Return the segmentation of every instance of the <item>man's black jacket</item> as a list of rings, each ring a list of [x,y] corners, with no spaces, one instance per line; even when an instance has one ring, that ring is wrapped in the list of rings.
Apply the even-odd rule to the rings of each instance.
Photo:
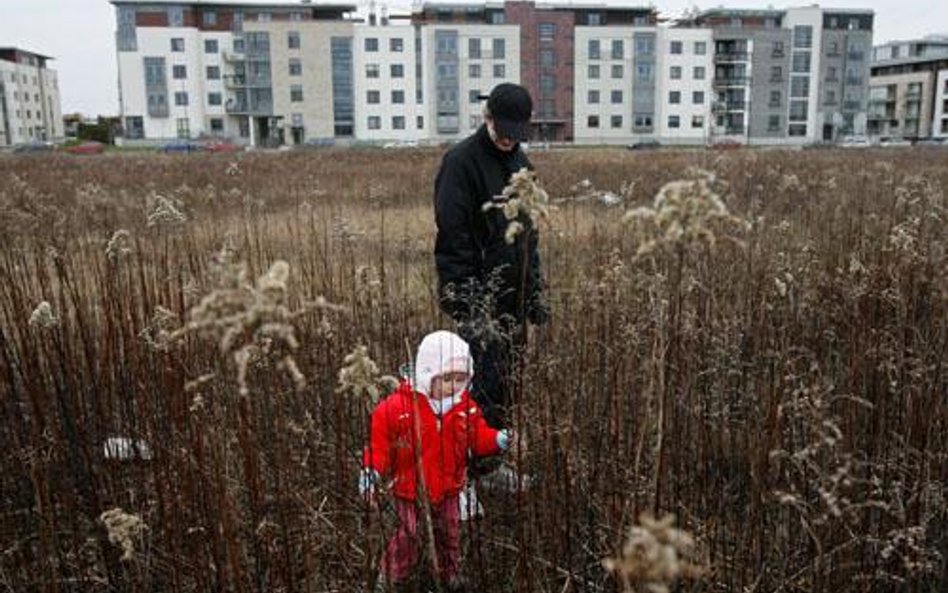
[[[435,248],[441,306],[455,321],[464,322],[473,315],[472,306],[482,306],[484,294],[493,298],[493,308],[487,312],[496,317],[507,315],[521,323],[525,315],[532,323],[543,323],[546,313],[541,296],[540,263],[537,248],[537,233],[526,216],[518,218],[525,229],[511,245],[504,240],[508,222],[500,208],[483,209],[487,202],[502,203],[502,192],[512,174],[524,167],[533,170],[532,165],[519,146],[509,152],[500,151],[491,140],[486,126],[482,125],[476,133],[459,143],[446,153],[435,181],[435,210],[438,229]]]

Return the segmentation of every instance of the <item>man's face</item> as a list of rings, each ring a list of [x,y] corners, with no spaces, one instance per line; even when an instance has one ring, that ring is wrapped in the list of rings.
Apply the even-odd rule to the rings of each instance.
[[[492,141],[499,150],[506,152],[513,151],[517,143],[515,140],[500,136],[495,127],[494,117],[488,116],[485,119],[490,137]]]

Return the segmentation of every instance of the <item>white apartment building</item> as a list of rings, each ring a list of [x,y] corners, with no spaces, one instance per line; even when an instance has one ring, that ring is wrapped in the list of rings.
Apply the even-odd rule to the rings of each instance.
[[[662,28],[659,35],[658,68],[657,134],[662,144],[707,144],[712,126],[712,108],[715,98],[712,84],[714,73],[714,46],[711,31],[707,29]]]
[[[936,97],[933,120],[932,135],[938,138],[948,138],[948,68],[940,70],[937,75]]]
[[[16,48],[0,48],[0,147],[38,141],[51,141],[64,137],[59,87],[56,71],[48,68],[47,62],[53,58]]]
[[[421,40],[416,37],[416,29],[408,23],[374,25],[370,24],[356,25],[354,29],[354,63],[355,85],[354,90],[355,122],[355,137],[361,140],[374,141],[416,141],[426,137],[428,120],[424,108],[423,95],[418,92],[421,87],[419,52]]]
[[[505,82],[521,82],[520,28],[515,25],[482,25],[453,23],[421,26],[422,68],[422,105],[427,126],[427,137],[436,141],[452,141],[466,137],[480,126],[483,120],[484,103],[477,97],[488,94],[495,85]]]

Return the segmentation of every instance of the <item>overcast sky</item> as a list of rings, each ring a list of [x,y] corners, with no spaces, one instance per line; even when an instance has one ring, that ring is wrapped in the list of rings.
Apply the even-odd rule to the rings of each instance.
[[[88,115],[116,114],[118,110],[117,89],[117,75],[114,40],[115,20],[113,6],[106,0],[0,0],[0,46],[16,46],[54,57],[52,67],[58,70],[64,113],[79,111]],[[876,12],[874,39],[876,43],[897,39],[915,38],[934,33],[948,33],[948,0],[823,0],[822,7],[869,8]],[[770,4],[779,9],[809,2],[784,2],[769,0],[653,0],[662,15],[668,17],[679,17],[684,9],[693,6],[703,9],[721,6],[737,8],[761,8]],[[378,1],[392,7],[410,8],[410,1],[400,0],[386,2]],[[648,0],[630,0],[631,5],[648,5]],[[352,0],[365,6],[368,0]],[[619,0],[612,0],[608,4],[619,4]],[[574,0],[573,4],[586,3],[580,0]]]

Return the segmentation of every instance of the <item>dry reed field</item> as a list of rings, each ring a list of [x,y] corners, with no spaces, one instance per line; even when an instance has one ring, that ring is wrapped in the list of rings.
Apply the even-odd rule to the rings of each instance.
[[[895,151],[633,153],[617,150],[536,152],[531,157],[555,207],[541,229],[541,248],[553,319],[533,333],[516,379],[515,426],[529,445],[512,453],[512,462],[531,477],[530,488],[513,493],[483,492],[484,518],[463,525],[466,575],[473,591],[505,593],[633,591],[833,592],[948,591],[948,160],[940,150]],[[372,590],[382,545],[394,526],[390,505],[373,511],[356,492],[369,408],[426,332],[452,326],[435,305],[432,181],[441,154],[433,149],[239,155],[0,158],[0,448],[0,590],[12,592],[355,592]]]

